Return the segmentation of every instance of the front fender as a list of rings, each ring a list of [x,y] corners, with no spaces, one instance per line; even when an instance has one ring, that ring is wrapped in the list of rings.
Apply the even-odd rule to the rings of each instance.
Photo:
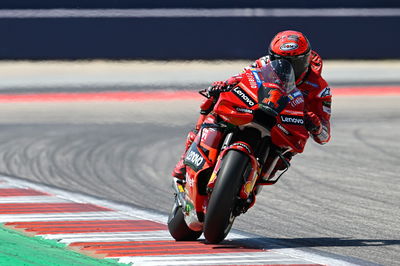
[[[246,154],[250,158],[251,170],[248,176],[244,177],[244,184],[239,192],[239,196],[243,199],[247,199],[252,191],[259,175],[261,169],[260,165],[256,159],[251,148],[247,143],[238,141],[232,144],[222,151],[219,156],[215,167],[207,186],[209,189],[213,189],[224,157],[228,151],[232,150],[236,150]]]

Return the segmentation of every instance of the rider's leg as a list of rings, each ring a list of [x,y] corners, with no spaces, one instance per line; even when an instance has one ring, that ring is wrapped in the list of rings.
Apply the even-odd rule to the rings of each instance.
[[[180,179],[184,179],[185,177],[186,170],[185,166],[183,162],[187,151],[193,142],[206,117],[211,111],[213,107],[215,102],[213,97],[211,97],[204,100],[200,107],[200,115],[196,124],[195,128],[189,132],[186,140],[185,149],[179,160],[176,165],[172,173],[172,176],[177,178]]]
[[[180,179],[184,179],[186,171],[184,161],[185,156],[187,151],[195,139],[200,128],[206,116],[206,115],[201,114],[196,125],[194,129],[189,132],[187,136],[185,145],[185,149],[174,169],[172,172],[172,176],[177,178]]]

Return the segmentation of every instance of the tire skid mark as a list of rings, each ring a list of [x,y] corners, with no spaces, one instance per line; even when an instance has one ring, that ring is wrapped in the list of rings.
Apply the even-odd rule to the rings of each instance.
[[[388,158],[388,159],[393,161],[393,163],[398,163],[400,158],[400,156],[399,155],[392,152],[387,151],[384,147],[373,143],[366,138],[364,136],[362,129],[356,129],[353,134],[355,138],[356,139],[361,142],[364,146],[368,147],[375,152],[378,152]]]

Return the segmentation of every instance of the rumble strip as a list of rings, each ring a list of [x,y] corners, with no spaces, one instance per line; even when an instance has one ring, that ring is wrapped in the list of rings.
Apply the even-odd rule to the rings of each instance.
[[[0,222],[4,226],[21,232],[27,235],[64,243],[68,248],[92,257],[114,259],[120,263],[135,265],[283,265],[352,265],[343,261],[286,248],[271,243],[267,245],[270,250],[266,250],[266,246],[254,240],[261,238],[256,236],[247,236],[237,231],[230,233],[227,240],[218,245],[206,245],[203,240],[190,242],[175,242],[169,234],[166,224],[167,216],[154,212],[91,197],[25,181],[20,179],[0,176]]]

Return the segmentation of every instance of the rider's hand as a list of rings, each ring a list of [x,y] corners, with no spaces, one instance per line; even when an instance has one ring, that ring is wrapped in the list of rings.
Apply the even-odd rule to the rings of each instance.
[[[210,87],[208,87],[207,91],[210,96],[214,96],[218,95],[218,94],[226,89],[228,85],[225,81],[217,81],[213,83],[212,84]]]
[[[320,119],[315,113],[311,112],[306,112],[305,115],[305,126],[308,131],[314,135],[317,135],[321,133],[322,131],[322,124]]]
[[[239,75],[235,76],[234,76],[225,81],[217,81],[213,83],[212,84],[207,90],[210,96],[215,96],[219,94],[220,92],[224,92],[228,91],[235,85],[240,82],[242,77]]]

